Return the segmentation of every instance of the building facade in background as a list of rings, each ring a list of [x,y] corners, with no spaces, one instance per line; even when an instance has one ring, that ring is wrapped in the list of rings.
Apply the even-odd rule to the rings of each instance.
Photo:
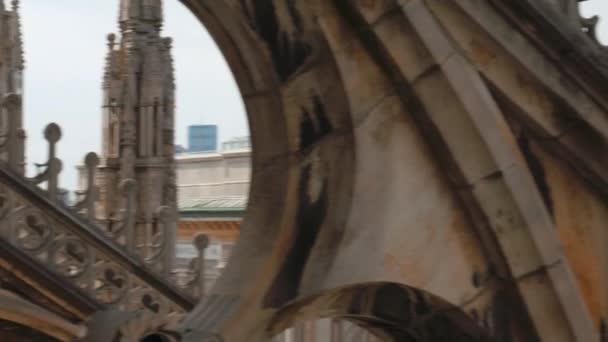
[[[205,252],[205,279],[206,289],[210,288],[220,274],[238,237],[240,226],[246,207],[249,188],[251,168],[250,162],[251,152],[247,137],[239,140],[246,142],[239,145],[222,145],[229,148],[214,152],[177,154],[176,161],[179,217],[177,233],[176,260],[178,267],[186,268],[189,260],[196,256],[197,251],[192,242],[194,237],[198,234],[206,234],[211,241]]]
[[[250,137],[246,136],[248,137],[236,137],[222,143],[222,150],[225,151],[251,150],[251,146]]]

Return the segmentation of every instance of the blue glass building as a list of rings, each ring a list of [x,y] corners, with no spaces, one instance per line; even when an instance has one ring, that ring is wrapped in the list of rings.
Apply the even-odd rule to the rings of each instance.
[[[217,151],[218,146],[218,130],[217,125],[193,125],[188,127],[188,152],[212,152]]]

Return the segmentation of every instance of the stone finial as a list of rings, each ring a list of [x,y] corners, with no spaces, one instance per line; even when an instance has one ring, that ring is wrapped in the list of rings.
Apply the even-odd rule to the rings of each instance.
[[[89,152],[85,157],[85,166],[86,164],[87,168],[92,169],[96,168],[99,165],[100,161],[98,155],[94,152]]]
[[[173,44],[173,39],[170,37],[165,37],[164,39],[163,37],[163,42],[166,48],[167,49],[171,49]]]
[[[116,39],[116,35],[113,33],[111,33],[107,35],[107,39],[108,47],[110,47],[112,50],[115,44]]]
[[[110,82],[113,66],[113,55],[114,49],[116,42],[116,35],[112,33],[107,35],[107,42],[108,52],[106,58],[102,83],[102,86],[105,88],[110,86]]]
[[[12,0],[11,4],[12,6],[12,11],[17,12],[19,10],[20,6],[20,1],[18,0]]]
[[[193,241],[193,245],[199,252],[203,252],[209,245],[209,241],[210,242],[209,238],[206,234],[200,233],[195,236],[195,237]]]
[[[61,129],[59,125],[55,123],[52,123],[48,124],[44,131],[44,135],[45,139],[51,143],[57,143],[61,138],[62,134]]]
[[[198,282],[195,296],[196,295],[198,298],[202,298],[205,294],[206,291],[205,286],[205,249],[209,246],[210,240],[207,234],[199,233],[194,237],[193,244],[198,252],[198,256],[194,263],[196,266],[194,271],[197,273],[197,278]]]

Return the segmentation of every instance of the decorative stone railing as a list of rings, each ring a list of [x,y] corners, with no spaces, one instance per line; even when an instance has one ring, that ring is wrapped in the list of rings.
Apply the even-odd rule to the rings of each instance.
[[[198,236],[194,242],[198,252],[189,269],[181,272],[157,273],[158,265],[165,260],[166,249],[160,236],[149,248],[154,251],[145,258],[138,256],[135,235],[136,186],[134,180],[125,180],[119,185],[125,200],[124,207],[111,220],[97,221],[95,215],[95,203],[97,191],[94,181],[99,159],[95,153],[89,153],[85,158],[87,177],[87,189],[77,193],[78,199],[73,206],[62,199],[59,187],[59,178],[62,168],[61,160],[57,156],[57,144],[61,138],[61,128],[53,123],[45,127],[44,136],[48,144],[48,159],[44,164],[35,164],[40,171],[34,177],[26,178],[19,173],[17,165],[4,160],[0,168],[0,237],[4,238],[53,271],[63,276],[99,302],[126,311],[146,309],[152,314],[171,320],[191,309],[196,298],[204,295],[204,251],[208,244],[207,236]],[[171,224],[167,208],[162,207],[157,210],[156,231],[163,231],[162,225]],[[4,148],[11,149],[10,141]]]
[[[178,288],[194,297],[199,297],[204,295],[200,279],[203,279],[204,265],[203,260],[204,252],[208,245],[207,238],[203,236],[197,237],[193,242],[198,252],[198,256],[192,260],[190,268],[185,271],[166,271],[171,269],[171,265],[166,265],[167,253],[172,250],[166,244],[167,239],[162,235],[172,226],[174,220],[168,207],[162,206],[157,209],[153,230],[157,232],[148,244],[137,243],[135,233],[137,190],[136,180],[130,179],[123,180],[118,187],[124,199],[123,206],[116,215],[106,220],[97,220],[95,213],[95,201],[97,197],[98,190],[95,185],[95,180],[99,159],[96,154],[91,152],[86,156],[84,161],[87,183],[86,189],[77,193],[80,199],[71,209],[95,223],[96,227],[107,237],[123,248],[130,256],[141,259],[150,269],[158,271],[158,276],[171,279]],[[47,181],[47,192],[50,199],[55,198],[59,195],[57,179],[61,170],[61,162],[56,156],[56,144],[61,138],[60,127],[53,123],[48,125],[44,133],[49,145],[49,154],[47,163],[43,164],[47,169],[38,177],[34,177],[33,182],[39,184],[41,179]],[[146,250],[145,257],[141,257],[138,251]]]
[[[0,236],[14,245],[51,270],[63,276],[100,303],[126,310],[145,308],[157,313],[163,312],[167,315],[178,314],[192,308],[193,300],[179,292],[176,288],[153,273],[149,268],[103,236],[95,226],[49,198],[46,193],[4,167],[0,168]]]

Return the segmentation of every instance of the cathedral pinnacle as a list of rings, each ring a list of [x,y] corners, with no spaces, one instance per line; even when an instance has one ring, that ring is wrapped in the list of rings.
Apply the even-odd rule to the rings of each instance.
[[[22,70],[24,67],[23,44],[22,37],[21,21],[19,12],[20,6],[20,0],[12,0],[11,4],[12,8],[13,16],[13,24],[12,22],[14,32],[13,43],[14,44],[13,57],[17,67]]]
[[[153,24],[154,26],[161,27],[163,19],[162,14],[162,0],[120,0],[120,10],[119,19],[121,23],[130,22],[141,22]]]

